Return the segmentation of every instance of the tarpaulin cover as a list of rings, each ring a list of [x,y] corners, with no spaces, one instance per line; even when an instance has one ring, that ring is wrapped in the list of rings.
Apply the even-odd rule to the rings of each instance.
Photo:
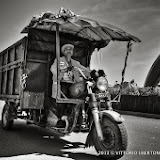
[[[105,23],[100,22],[93,20],[74,14],[72,11],[61,8],[58,14],[55,14],[51,12],[47,12],[42,14],[38,16],[34,16],[30,22],[22,31],[22,33],[28,33],[30,28],[40,29],[45,30],[52,31],[56,31],[56,23],[60,25],[59,31],[64,33],[68,33],[87,39],[91,41],[101,41],[101,42],[110,40],[125,41],[129,41],[140,42],[140,40],[136,37],[112,25]]]

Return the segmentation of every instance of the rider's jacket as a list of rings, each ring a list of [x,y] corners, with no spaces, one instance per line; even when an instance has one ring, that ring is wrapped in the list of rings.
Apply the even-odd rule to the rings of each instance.
[[[60,80],[64,82],[71,83],[75,83],[83,80],[82,76],[79,72],[78,68],[82,70],[85,76],[88,77],[90,76],[90,70],[82,65],[81,66],[80,62],[76,61],[77,60],[71,59],[70,65],[66,60],[65,57],[60,57],[60,65],[59,63],[60,69]],[[50,69],[51,73],[52,71],[53,76],[52,93],[52,98],[56,98],[57,94],[57,60],[56,58]],[[69,67],[73,68],[70,70],[68,70],[68,66]]]

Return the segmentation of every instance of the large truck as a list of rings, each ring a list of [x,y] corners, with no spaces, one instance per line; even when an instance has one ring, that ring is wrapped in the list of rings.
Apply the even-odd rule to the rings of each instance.
[[[129,53],[131,45],[131,41],[140,42],[138,38],[133,36],[126,32],[114,26],[108,24],[95,21],[75,14],[69,10],[61,9],[58,14],[51,13],[51,12],[32,18],[31,22],[23,29],[22,33],[27,33],[27,36],[23,38],[0,53],[0,99],[5,101],[2,114],[2,127],[7,130],[12,128],[14,119],[19,118],[25,118],[28,123],[32,123],[40,126],[43,119],[47,114],[52,105],[53,99],[51,98],[52,90],[52,74],[50,70],[51,66],[57,57],[57,89],[56,106],[69,109],[67,116],[59,116],[65,123],[65,128],[55,128],[55,126],[50,127],[46,124],[42,126],[44,127],[52,129],[63,135],[73,132],[78,128],[78,132],[82,131],[89,132],[86,144],[95,146],[98,152],[105,151],[119,151],[126,150],[127,146],[127,135],[123,123],[123,118],[116,112],[111,109],[108,102],[107,80],[104,75],[99,76],[98,80],[91,79],[93,83],[90,83],[90,79],[85,79],[84,83],[89,97],[83,99],[73,98],[68,98],[61,92],[60,65],[60,58],[62,55],[60,48],[65,44],[74,44],[74,53],[72,58],[76,60],[82,65],[86,67],[90,67],[91,56],[95,48],[99,49],[108,45],[110,41],[128,41],[127,52],[127,57]],[[101,155],[110,158],[119,158],[124,155]],[[97,85],[96,93],[92,92]],[[102,84],[102,89],[97,87]],[[76,85],[72,88],[76,90]],[[102,108],[98,106],[102,104]]]
[[[24,109],[34,108],[37,109],[44,109],[44,98],[51,97],[52,79],[52,73],[50,72],[50,68],[53,63],[56,56],[56,32],[51,32],[43,30],[37,29],[28,29],[28,35],[23,38],[0,53],[0,99],[4,100],[8,103],[14,103]],[[89,65],[90,61],[91,54],[96,46],[91,45],[91,43],[86,39],[81,38],[67,33],[60,33],[61,42],[61,46],[66,43],[71,43],[75,45],[75,49],[76,51],[73,58],[79,61],[82,65],[87,66]]]

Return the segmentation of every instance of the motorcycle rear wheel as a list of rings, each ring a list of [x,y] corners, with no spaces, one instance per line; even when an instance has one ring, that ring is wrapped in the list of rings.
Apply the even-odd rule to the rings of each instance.
[[[105,158],[110,160],[113,159],[117,159],[121,158],[124,154],[125,149],[126,151],[127,145],[127,140],[128,142],[127,133],[123,123],[118,124],[107,117],[104,117],[102,123],[102,130],[104,138],[104,140],[102,141],[99,139],[96,130],[94,126],[93,133],[93,138],[95,146],[95,148],[97,151],[100,157]]]

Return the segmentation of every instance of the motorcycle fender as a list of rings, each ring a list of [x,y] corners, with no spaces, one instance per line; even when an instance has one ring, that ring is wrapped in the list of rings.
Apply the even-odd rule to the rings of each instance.
[[[110,110],[103,110],[105,111],[100,111],[100,114],[102,117],[105,116],[109,117],[110,119],[118,123],[122,123],[124,120],[124,118],[117,112]]]

